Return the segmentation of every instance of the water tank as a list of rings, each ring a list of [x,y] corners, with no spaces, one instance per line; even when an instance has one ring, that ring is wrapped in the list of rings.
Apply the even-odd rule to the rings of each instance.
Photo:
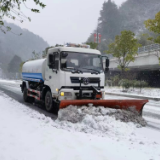
[[[45,80],[45,69],[46,59],[39,59],[37,60],[32,60],[24,63],[22,69],[22,79],[25,80],[31,81],[42,82]]]

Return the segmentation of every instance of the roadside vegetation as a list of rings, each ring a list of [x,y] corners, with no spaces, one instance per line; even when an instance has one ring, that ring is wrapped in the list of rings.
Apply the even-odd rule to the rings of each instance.
[[[149,19],[145,21],[144,22],[146,29],[147,29],[153,34],[144,34],[137,38],[136,37],[134,33],[129,30],[125,31],[127,30],[121,31],[121,35],[117,35],[114,39],[116,40],[109,44],[108,49],[106,52],[107,54],[112,55],[112,57],[116,58],[116,62],[120,71],[120,73],[114,77],[110,77],[106,82],[108,85],[113,84],[117,86],[121,86],[123,87],[123,91],[128,91],[131,87],[134,91],[134,88],[140,88],[140,93],[143,87],[145,87],[149,86],[148,82],[144,81],[144,79],[141,79],[141,74],[137,73],[138,74],[128,78],[129,72],[127,72],[131,69],[128,67],[130,63],[135,61],[135,56],[138,55],[138,49],[141,45],[139,42],[140,39],[142,43],[143,42],[154,43],[160,44],[160,12],[159,12],[155,15],[155,19]],[[160,65],[160,50],[156,50],[156,55],[158,59]]]
[[[120,80],[117,75],[116,77],[115,75],[112,80],[106,80],[106,85],[111,87],[115,86],[122,87],[122,92],[127,92],[131,90],[134,91],[135,89],[139,89],[140,94],[142,90],[142,89],[148,87],[148,83],[147,82],[142,80],[143,81],[139,80],[135,80],[123,79]]]

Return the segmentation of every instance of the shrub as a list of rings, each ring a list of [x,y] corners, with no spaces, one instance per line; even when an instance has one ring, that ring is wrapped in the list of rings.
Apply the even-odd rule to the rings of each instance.
[[[114,85],[117,86],[119,85],[120,77],[121,76],[117,75],[112,78],[113,82]]]
[[[148,86],[148,83],[144,81],[131,80],[125,79],[123,79],[119,81],[119,85],[123,87],[124,90],[127,90],[131,87],[133,87],[133,90],[136,86],[136,88],[140,88],[140,93],[141,91],[141,89]]]
[[[105,82],[105,86],[107,86],[111,87],[112,85],[112,80],[106,80]]]
[[[131,81],[127,79],[123,79],[119,81],[119,85],[123,87],[123,89],[128,90],[132,85]]]

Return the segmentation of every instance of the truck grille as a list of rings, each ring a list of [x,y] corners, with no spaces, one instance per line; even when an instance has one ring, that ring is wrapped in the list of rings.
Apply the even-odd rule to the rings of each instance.
[[[70,77],[72,83],[80,83],[79,78],[82,78],[83,80],[84,77]],[[95,77],[97,78],[91,77],[93,78],[88,78],[90,84],[91,83],[98,83],[100,80],[100,78]],[[85,77],[85,78],[86,78],[87,77]]]

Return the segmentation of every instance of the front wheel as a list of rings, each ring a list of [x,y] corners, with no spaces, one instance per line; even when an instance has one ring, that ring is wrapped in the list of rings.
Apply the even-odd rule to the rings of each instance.
[[[45,107],[48,112],[52,112],[53,114],[58,115],[59,107],[59,103],[55,102],[52,98],[52,95],[50,91],[47,91],[45,97]]]
[[[52,95],[50,91],[47,91],[45,97],[45,107],[48,112],[52,112],[53,110],[53,106]]]

